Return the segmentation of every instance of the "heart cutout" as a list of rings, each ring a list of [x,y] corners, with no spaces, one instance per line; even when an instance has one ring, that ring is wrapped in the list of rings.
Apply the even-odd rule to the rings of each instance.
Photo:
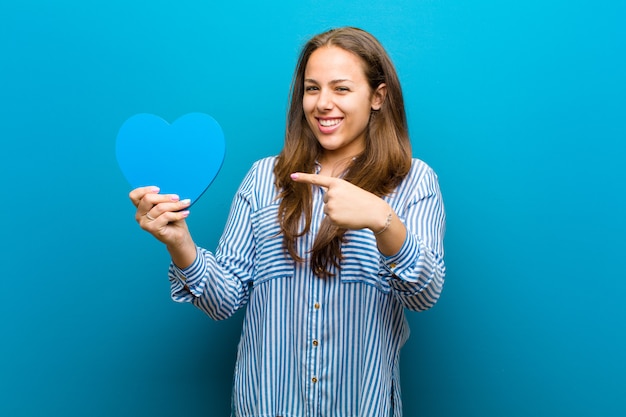
[[[142,113],[133,116],[124,122],[119,130],[116,141],[116,158],[123,174],[133,188],[152,185],[160,187],[161,193],[179,195],[181,199],[190,199],[192,204],[196,202],[215,179],[222,165],[225,153],[225,143],[223,131],[220,126],[212,117],[202,113],[189,113],[175,120],[172,124],[153,114]]]

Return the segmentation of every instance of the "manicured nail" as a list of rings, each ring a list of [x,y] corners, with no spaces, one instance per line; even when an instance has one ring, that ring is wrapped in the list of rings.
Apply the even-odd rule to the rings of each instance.
[[[181,211],[180,214],[181,214],[183,218],[185,218],[189,216],[190,212],[191,211],[187,210],[185,211]]]
[[[292,180],[297,180],[298,178],[298,174],[296,173],[292,173],[290,176]]]
[[[159,193],[160,189],[160,188],[155,186],[150,188],[150,192],[155,193]]]
[[[180,203],[184,205],[188,205],[192,202],[191,201],[190,199],[183,199],[185,200],[181,200]]]
[[[171,195],[170,199],[175,202],[180,200],[180,197],[177,195]]]

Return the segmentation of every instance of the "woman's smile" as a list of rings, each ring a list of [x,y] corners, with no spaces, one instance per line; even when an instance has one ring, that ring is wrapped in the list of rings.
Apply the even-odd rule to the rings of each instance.
[[[317,118],[320,131],[325,134],[329,134],[335,131],[340,125],[344,118],[323,118],[319,117]]]

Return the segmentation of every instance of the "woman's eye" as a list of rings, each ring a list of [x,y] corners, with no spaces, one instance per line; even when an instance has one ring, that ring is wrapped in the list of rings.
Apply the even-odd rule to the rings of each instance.
[[[336,91],[341,92],[348,92],[349,90],[349,88],[347,87],[338,87],[337,86]]]
[[[305,86],[305,91],[309,92],[313,91],[317,91],[318,89],[318,87],[314,86]]]

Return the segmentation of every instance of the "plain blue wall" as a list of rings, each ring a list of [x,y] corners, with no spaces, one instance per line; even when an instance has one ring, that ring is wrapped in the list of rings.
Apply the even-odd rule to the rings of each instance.
[[[73,1],[3,0],[0,6],[0,167],[2,190],[2,288],[0,292],[0,416],[228,416],[232,371],[242,314],[226,322],[214,322],[191,307],[171,303],[166,275],[168,260],[165,250],[136,226],[126,184],[114,159],[116,130],[131,115],[147,111],[171,120],[191,111],[207,112],[220,122],[227,138],[227,155],[220,176],[193,209],[190,223],[197,242],[214,249],[236,187],[253,161],[280,151],[289,83],[299,46],[310,35],[337,25],[357,25],[371,31],[384,43],[395,61],[404,86],[415,153],[438,171],[448,213],[447,253],[448,279],[441,302],[430,312],[409,314],[413,334],[403,353],[403,385],[406,416],[626,416],[626,265],[625,260],[626,212],[624,160],[626,155],[626,2],[538,1],[313,1],[234,2],[133,0]]]

